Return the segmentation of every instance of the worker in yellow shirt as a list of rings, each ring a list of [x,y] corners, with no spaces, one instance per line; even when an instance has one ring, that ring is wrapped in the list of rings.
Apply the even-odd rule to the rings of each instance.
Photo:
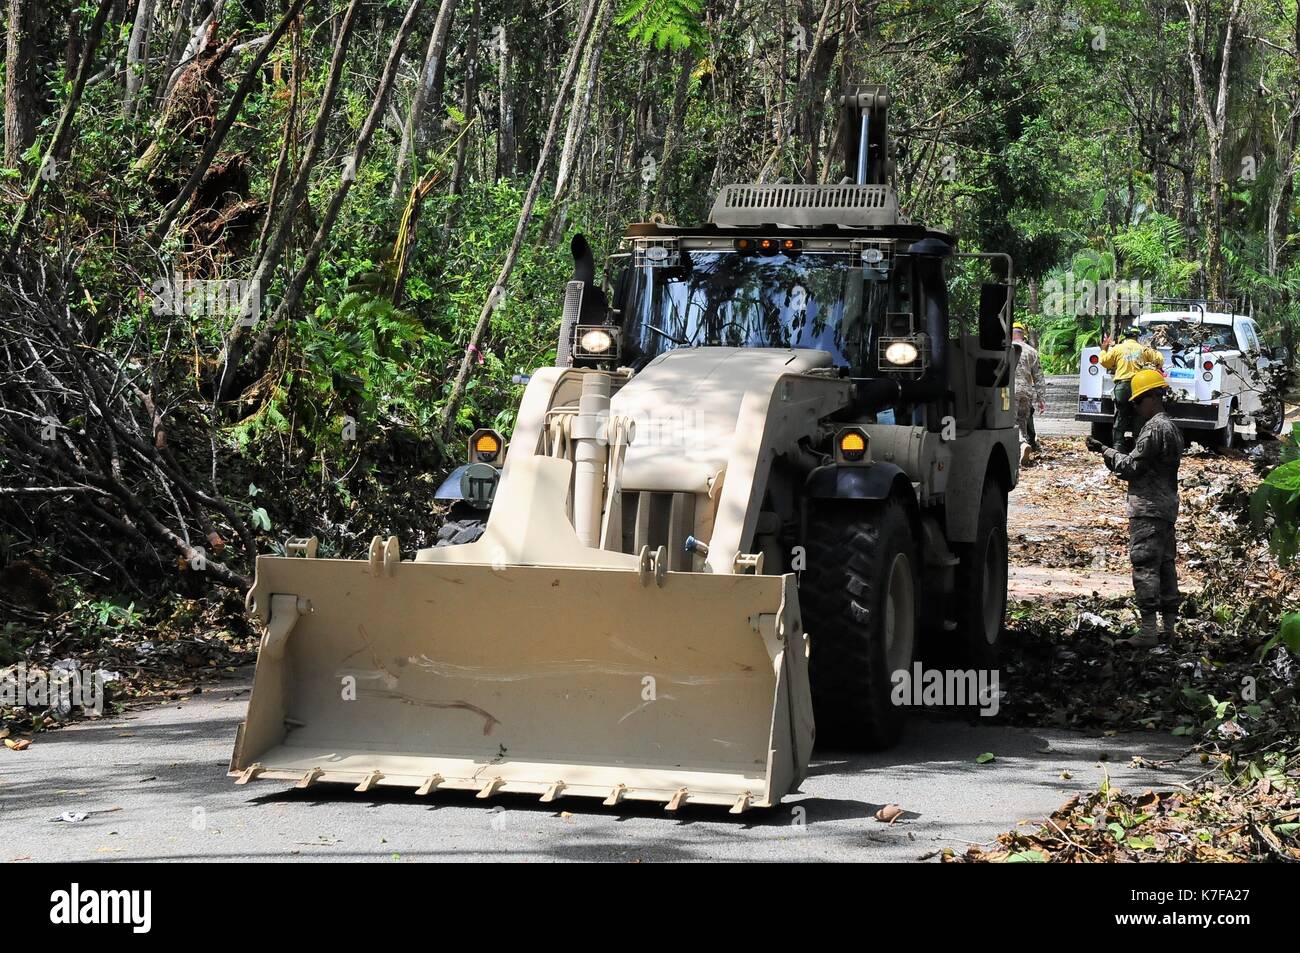
[[[1128,453],[1133,446],[1128,435],[1131,430],[1136,435],[1138,428],[1131,403],[1132,389],[1131,380],[1143,368],[1163,369],[1163,357],[1159,351],[1140,343],[1138,325],[1130,325],[1123,333],[1124,340],[1112,346],[1112,340],[1108,334],[1102,341],[1102,352],[1099,359],[1101,365],[1112,375],[1114,382],[1113,402],[1114,406],[1114,421],[1112,445],[1119,453]]]

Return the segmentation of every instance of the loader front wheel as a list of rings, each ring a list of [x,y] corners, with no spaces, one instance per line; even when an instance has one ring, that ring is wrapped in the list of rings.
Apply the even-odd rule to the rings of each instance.
[[[897,499],[880,502],[838,502],[821,504],[808,516],[807,568],[800,579],[799,596],[805,627],[811,639],[810,674],[818,740],[841,746],[879,748],[894,744],[903,728],[904,709],[892,703],[893,672],[910,669],[915,649],[918,617],[916,602],[918,561],[911,522],[902,504]]]

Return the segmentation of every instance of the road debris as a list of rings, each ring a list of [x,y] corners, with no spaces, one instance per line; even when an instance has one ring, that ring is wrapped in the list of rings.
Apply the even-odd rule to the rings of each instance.
[[[1017,641],[1002,667],[1003,700],[997,718],[1018,725],[1083,729],[1110,737],[1121,731],[1166,731],[1188,740],[1188,754],[1207,767],[1206,772],[1183,788],[1128,794],[1104,782],[1097,791],[1073,796],[1042,823],[1002,834],[991,844],[940,852],[943,862],[1300,861],[1300,712],[1296,697],[1300,663],[1274,636],[1285,614],[1296,611],[1300,572],[1280,564],[1249,520],[1248,498],[1277,458],[1277,445],[1261,445],[1253,453],[1190,453],[1183,463],[1178,567],[1188,593],[1177,639],[1147,651],[1121,644],[1137,622],[1131,596],[1018,601],[1010,609],[1008,626]],[[1022,478],[1024,522],[1013,527],[1012,557],[1091,572],[1127,566],[1121,490],[1088,471],[1101,469],[1069,440],[1045,440],[1044,467]],[[1134,763],[1157,771],[1169,764],[1137,758]]]
[[[893,824],[893,822],[906,813],[902,808],[894,804],[888,804],[879,809],[874,816],[875,820],[888,824]]]
[[[1186,790],[1147,791],[1132,795],[1104,783],[1097,791],[1072,797],[1032,832],[1012,831],[1000,835],[992,845],[973,845],[963,853],[947,850],[940,855],[944,862],[989,863],[1016,861],[1018,856],[1033,853],[1042,862],[1241,862],[1274,860],[1300,863],[1300,757],[1284,761],[1276,759],[1259,778],[1249,769],[1242,774],[1203,779]]]

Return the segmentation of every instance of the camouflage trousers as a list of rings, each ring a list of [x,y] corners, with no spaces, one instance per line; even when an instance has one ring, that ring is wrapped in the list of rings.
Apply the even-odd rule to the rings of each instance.
[[[1034,405],[1031,396],[1026,394],[1017,394],[1016,401],[1016,420],[1021,443],[1028,443],[1032,448],[1037,449],[1037,443],[1034,419]]]
[[[1129,519],[1130,533],[1130,552],[1134,590],[1138,607],[1143,614],[1159,612],[1175,613],[1181,602],[1175,563],[1176,549],[1175,526],[1173,522],[1153,518],[1133,517]]]

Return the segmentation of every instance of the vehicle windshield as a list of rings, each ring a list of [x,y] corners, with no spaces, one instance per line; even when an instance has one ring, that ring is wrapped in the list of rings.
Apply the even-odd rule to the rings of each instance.
[[[782,254],[768,256],[682,249],[678,263],[671,267],[650,264],[634,269],[624,317],[625,361],[638,369],[663,352],[679,347],[719,346],[822,349],[830,353],[836,365],[861,368],[873,320],[863,320],[865,299],[867,316],[883,314],[888,304],[888,283],[865,280],[861,261],[847,251],[803,253],[793,259]]]
[[[1161,321],[1147,323],[1142,341],[1155,348],[1168,347],[1177,355],[1185,352],[1198,353],[1205,351],[1236,350],[1238,346],[1231,326],[1181,321]]]

